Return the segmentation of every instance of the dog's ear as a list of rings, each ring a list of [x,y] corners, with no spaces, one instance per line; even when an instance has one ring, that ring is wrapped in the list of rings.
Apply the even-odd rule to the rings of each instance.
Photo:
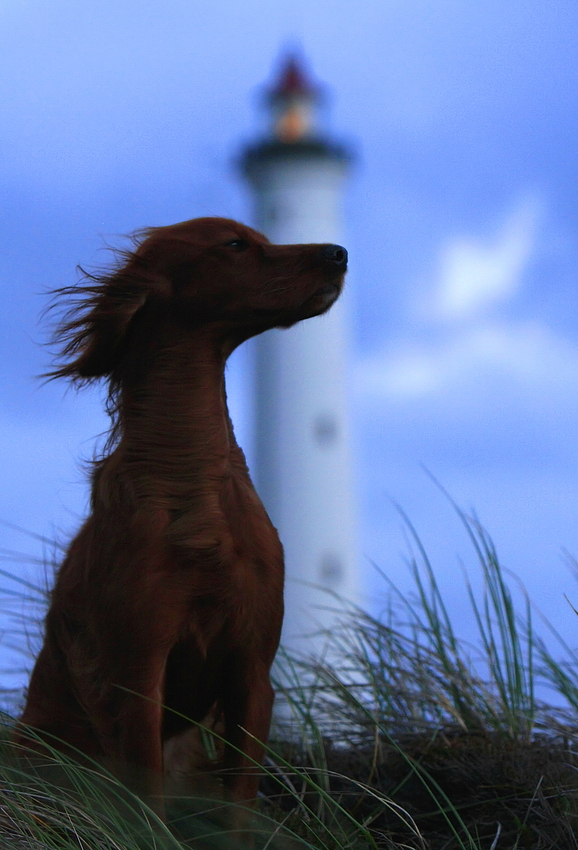
[[[53,371],[47,377],[67,377],[80,382],[111,375],[122,357],[129,328],[137,315],[152,297],[163,298],[168,292],[169,282],[153,270],[139,253],[126,253],[126,265],[113,273],[98,276],[84,272],[85,281],[76,286],[60,290],[57,295],[72,296],[73,305],[55,334],[55,342],[62,344],[61,355],[64,362]]]

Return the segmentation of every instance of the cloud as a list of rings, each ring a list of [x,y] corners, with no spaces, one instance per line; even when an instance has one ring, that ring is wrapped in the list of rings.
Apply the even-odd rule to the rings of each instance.
[[[434,285],[433,296],[429,306],[432,315],[444,319],[460,321],[471,318],[512,297],[521,286],[524,273],[534,253],[537,228],[541,211],[541,205],[536,197],[527,196],[520,199],[497,233],[490,239],[469,236],[453,238],[441,248],[438,277]]]
[[[494,237],[486,240],[473,236],[450,239],[441,249],[439,269],[422,298],[419,321],[410,315],[401,336],[379,352],[358,360],[355,369],[355,382],[358,393],[370,399],[418,399],[456,392],[464,403],[483,389],[493,394],[507,386],[531,400],[539,393],[552,392],[573,397],[570,388],[577,384],[578,372],[578,345],[562,338],[540,320],[504,319],[503,306],[522,288],[525,273],[536,254],[541,205],[537,198],[526,195],[518,201]]]
[[[355,382],[359,393],[374,398],[415,398],[434,395],[454,389],[463,392],[467,385],[471,385],[471,392],[477,392],[481,379],[506,380],[532,393],[544,388],[557,389],[563,392],[575,384],[578,376],[578,348],[570,342],[559,338],[546,327],[537,322],[502,323],[487,321],[466,329],[434,343],[418,345],[402,344],[393,349],[359,360],[355,368]]]

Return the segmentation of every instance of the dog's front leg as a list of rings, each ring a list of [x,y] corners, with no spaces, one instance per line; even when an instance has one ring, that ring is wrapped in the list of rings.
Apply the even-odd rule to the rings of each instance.
[[[232,806],[229,820],[233,828],[241,833],[250,829],[251,813],[247,807],[252,807],[256,801],[261,772],[260,766],[263,758],[263,744],[267,741],[270,725],[274,694],[270,681],[268,669],[241,665],[232,676],[224,698],[224,711],[226,727],[226,744],[224,764],[224,784],[226,795]],[[251,845],[250,835],[238,835],[241,840],[246,839],[247,846]]]
[[[123,784],[139,797],[163,820],[165,816],[163,793],[163,762],[161,732],[162,728],[162,675],[158,674],[154,685],[143,686],[143,682],[132,682],[126,679],[120,684],[111,683],[106,708],[101,704],[93,717],[95,726],[100,732],[107,765]]]
[[[161,736],[162,722],[162,691],[158,688],[149,694],[131,697],[124,706],[122,729],[119,736],[119,751],[122,761],[122,769],[126,774],[123,780],[161,819],[165,819],[163,788],[163,761]]]

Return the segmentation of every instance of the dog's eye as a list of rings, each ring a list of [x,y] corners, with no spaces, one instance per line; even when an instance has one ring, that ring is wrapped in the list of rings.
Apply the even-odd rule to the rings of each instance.
[[[224,244],[228,247],[231,247],[238,251],[242,251],[247,249],[250,247],[250,243],[246,240],[240,238],[229,241]]]

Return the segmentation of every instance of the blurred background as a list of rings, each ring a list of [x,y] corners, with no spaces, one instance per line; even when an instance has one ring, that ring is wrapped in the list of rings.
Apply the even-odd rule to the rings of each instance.
[[[98,388],[77,393],[36,379],[50,364],[49,323],[38,321],[51,289],[75,282],[77,262],[90,269],[110,261],[105,245],[118,245],[133,229],[207,215],[229,216],[251,223],[252,203],[235,165],[243,146],[263,133],[262,91],[276,78],[283,55],[297,50],[313,79],[327,88],[326,130],[357,152],[346,199],[346,246],[350,252],[350,381],[361,556],[367,567],[366,603],[378,611],[380,586],[372,560],[404,590],[410,584],[404,559],[408,547],[396,503],[402,506],[419,533],[457,619],[464,603],[463,564],[475,580],[475,558],[451,505],[429,477],[434,476],[465,511],[473,510],[493,537],[504,566],[521,578],[535,603],[575,645],[578,588],[565,552],[578,555],[578,114],[578,8],[573,0],[480,0],[261,0],[197,2],[4,0],[0,8],[0,161],[1,293],[0,520],[62,543],[77,526],[86,509],[88,490],[82,461],[91,458],[95,437],[107,428]],[[240,440],[251,458],[250,379],[239,362],[228,381]],[[48,558],[50,546],[4,525],[0,538],[2,548]],[[6,554],[5,569],[35,572]]]

